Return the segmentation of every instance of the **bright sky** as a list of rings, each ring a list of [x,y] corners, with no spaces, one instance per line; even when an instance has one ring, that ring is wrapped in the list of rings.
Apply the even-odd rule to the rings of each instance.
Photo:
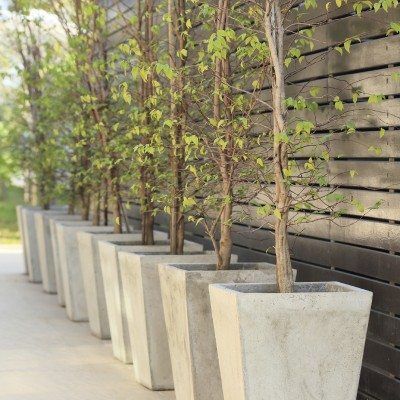
[[[7,9],[8,5],[8,0],[0,0],[0,10]]]

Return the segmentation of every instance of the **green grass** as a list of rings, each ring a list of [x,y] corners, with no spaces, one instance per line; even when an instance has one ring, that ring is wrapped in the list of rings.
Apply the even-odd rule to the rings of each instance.
[[[16,211],[16,205],[23,203],[23,189],[14,187],[9,187],[6,192],[6,195],[0,198],[0,244],[15,244],[20,242],[20,237],[18,229]]]

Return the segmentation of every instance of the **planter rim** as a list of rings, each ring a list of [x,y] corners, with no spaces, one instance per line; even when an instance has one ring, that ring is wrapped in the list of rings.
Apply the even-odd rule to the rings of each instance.
[[[231,267],[235,267],[230,269],[220,270],[215,269],[216,263],[195,262],[191,263],[178,263],[180,262],[168,263],[168,262],[159,264],[159,268],[161,268],[180,271],[185,274],[197,273],[201,272],[203,274],[228,273],[233,273],[239,271],[252,271],[250,270],[259,271],[271,269],[275,269],[275,265],[267,262],[239,262],[235,260],[231,263]],[[237,255],[232,254],[233,259],[237,259]],[[248,266],[250,268],[245,268]]]
[[[61,212],[53,213],[44,213],[43,217],[49,219],[54,219],[59,217],[62,218],[66,218],[66,220],[71,217],[82,217],[78,214],[69,214],[65,211],[59,211]],[[82,219],[79,221],[83,221]],[[77,219],[76,221],[78,221]]]
[[[79,225],[72,225],[61,223],[60,224],[57,220],[56,224],[62,227],[72,231],[82,231],[98,233],[108,233],[112,231],[113,227],[99,226],[92,226],[91,224]]]
[[[323,282],[295,282],[295,289],[296,287],[302,291],[300,291],[289,293],[279,293],[275,291],[276,287],[276,284],[268,284],[246,283],[236,284],[232,283],[222,284],[210,284],[210,290],[224,292],[239,297],[255,296],[260,297],[296,299],[313,297],[341,297],[344,295],[359,295],[372,296],[372,292],[370,291],[353,286],[336,281],[325,281]]]
[[[117,243],[111,243],[113,242],[103,240],[99,241],[99,245],[106,246],[121,247],[126,251],[124,252],[129,252],[130,255],[132,251],[138,250],[138,247],[143,248],[156,249],[154,248],[158,247],[160,252],[169,251],[170,247],[170,241],[166,236],[164,240],[161,236],[160,238],[155,240],[155,245],[145,245],[140,243],[132,245],[122,245],[122,246]],[[193,242],[185,240],[184,245],[188,251],[195,251],[204,252],[203,245]],[[141,253],[146,253],[146,250],[140,250]],[[150,253],[154,255],[155,251],[151,251]],[[119,247],[117,250],[120,251]]]
[[[102,246],[115,247],[116,247],[118,252],[122,249],[126,250],[128,252],[133,251],[138,248],[149,247],[153,248],[157,247],[161,247],[163,248],[168,246],[169,249],[169,244],[167,243],[166,244],[162,243],[162,244],[156,242],[167,242],[167,240],[168,239],[162,240],[164,239],[156,240],[154,245],[144,245],[140,243],[141,239],[141,238],[136,239],[138,240],[133,239],[130,241],[135,242],[139,242],[136,244],[126,244],[126,245],[119,243],[113,243],[112,241],[106,240],[99,240],[98,244]]]
[[[86,231],[82,231],[78,232],[78,235],[83,236],[90,236],[96,239],[99,239],[99,241],[103,241],[108,243],[111,242],[111,243],[115,240],[117,241],[122,240],[130,240],[126,237],[128,236],[132,236],[136,235],[141,234],[141,230],[134,230],[134,231],[123,233],[113,233],[107,232],[103,233]],[[130,239],[132,240],[137,240],[135,239]]]
[[[195,257],[193,256],[201,257],[205,257],[208,262],[212,255],[211,255],[205,251],[195,249],[191,250],[190,248],[186,249],[186,253],[178,255],[169,253],[170,248],[166,246],[158,246],[164,248],[152,252],[139,249],[144,246],[125,246],[123,250],[118,251],[120,257],[132,258],[136,259],[145,258],[152,258],[156,259],[162,256],[165,258],[170,259],[168,258],[174,259],[182,257]]]
[[[92,221],[84,220],[64,220],[52,219],[56,225],[59,225],[67,227],[91,227],[92,225]]]

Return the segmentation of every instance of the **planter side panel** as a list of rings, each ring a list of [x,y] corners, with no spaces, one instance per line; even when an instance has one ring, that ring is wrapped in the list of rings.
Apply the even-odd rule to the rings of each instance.
[[[61,268],[60,251],[60,247],[58,237],[58,231],[56,227],[56,222],[54,219],[50,219],[49,222],[50,226],[50,230],[52,245],[53,256],[55,275],[56,287],[58,304],[63,307],[66,305],[65,300],[64,286],[62,276]]]
[[[35,221],[37,236],[40,266],[42,276],[43,284],[43,288],[45,292],[50,293],[56,293],[57,291],[54,266],[53,253],[51,241],[51,237],[50,228],[48,220],[45,216],[45,212],[37,212],[35,215]]]
[[[165,311],[171,320],[168,326],[169,340],[175,342],[174,348],[171,352],[171,358],[174,374],[177,378],[175,382],[176,400],[223,400],[223,395],[212,316],[209,293],[209,285],[215,283],[235,283],[257,282],[262,283],[275,282],[275,266],[268,264],[257,264],[247,263],[241,265],[239,269],[234,269],[223,271],[200,269],[193,264],[193,269],[180,269],[178,264],[172,267],[160,266],[160,277],[162,281],[167,278],[169,279],[163,282],[163,297],[174,299],[174,305],[168,300],[165,305]],[[185,281],[184,290],[177,288],[183,276]],[[183,340],[176,340],[176,335],[183,336]]]
[[[57,224],[60,258],[60,262],[65,298],[67,315],[72,321],[81,322],[88,321],[88,316],[81,269],[79,255],[78,246],[75,227],[71,227]]]
[[[34,216],[35,210],[25,209],[23,211],[23,218],[25,229],[25,235],[27,239],[26,244],[28,263],[28,269],[29,281],[35,283],[42,283],[42,277],[39,264],[39,253],[37,239],[35,224],[35,220]]]
[[[216,322],[222,316],[224,307],[232,297],[236,296],[237,308],[229,313],[239,322],[240,345],[236,351],[241,351],[236,361],[228,354],[234,350],[224,348],[223,338],[229,337],[228,322],[218,324],[218,352],[224,377],[224,391],[228,390],[230,375],[239,379],[238,371],[242,370],[245,393],[245,398],[237,397],[232,393],[231,399],[261,400],[265,398],[295,400],[323,399],[328,400],[356,400],[371,301],[369,292],[313,293],[277,294],[271,293],[254,293],[246,294],[221,290],[216,297],[211,287]],[[229,371],[230,365],[236,362],[235,375]]]
[[[114,356],[121,361],[127,364],[132,363],[132,353],[129,334],[123,290],[117,250],[116,246],[108,243],[99,242],[98,247],[99,245],[100,262],[102,273],[106,302],[109,321],[113,352]]]
[[[186,299],[186,277],[184,272],[173,270],[160,266],[159,271],[165,320],[168,337],[168,341],[171,357],[171,361],[174,379],[175,393],[176,399],[183,399],[192,400],[194,397],[193,389],[194,385],[193,381],[192,358],[189,341],[189,328],[187,302],[182,299]]]
[[[20,234],[23,251],[24,269],[24,274],[28,274],[28,267],[27,250],[27,246],[26,242],[27,240],[26,235],[26,231],[24,225],[24,219],[22,214],[23,206],[21,205],[17,205],[16,208],[17,219],[18,227]]]
[[[81,232],[77,233],[78,239],[79,253],[86,299],[90,329],[94,335],[101,339],[110,339],[110,331],[105,301],[103,278],[101,273],[100,262],[98,247],[98,243],[94,239],[94,235],[89,233]]]
[[[250,400],[245,395],[242,356],[242,348],[240,340],[240,331],[236,300],[235,296],[222,296],[220,292],[210,290],[211,303],[213,323],[215,330],[216,343],[218,350],[218,355],[222,354],[225,356],[219,358],[223,394],[225,399],[236,400]]]

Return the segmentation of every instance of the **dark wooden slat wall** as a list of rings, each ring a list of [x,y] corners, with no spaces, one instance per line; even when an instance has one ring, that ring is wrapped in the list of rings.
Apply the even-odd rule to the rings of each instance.
[[[332,4],[328,13],[325,7],[326,1],[320,0],[318,9],[302,15],[302,8],[292,10],[288,22],[292,29],[318,23],[315,36],[318,40],[314,52],[305,57],[313,64],[299,70],[299,65],[293,67],[288,88],[288,96],[302,95],[309,98],[309,90],[314,86],[323,87],[317,101],[324,104],[337,94],[349,102],[346,115],[340,117],[340,124],[353,119],[359,131],[353,136],[343,135],[329,144],[333,156],[340,155],[341,159],[334,159],[329,163],[328,172],[337,184],[345,186],[339,190],[350,194],[370,206],[378,199],[382,200],[382,206],[361,218],[358,210],[349,210],[347,215],[334,222],[323,221],[303,227],[298,235],[294,229],[290,237],[294,263],[298,271],[298,281],[336,280],[374,291],[374,298],[360,383],[358,400],[400,400],[400,99],[400,80],[393,79],[393,74],[400,73],[400,36],[385,36],[389,22],[400,20],[400,9],[384,13],[367,12],[362,19],[353,14],[353,0],[339,10]],[[273,232],[256,217],[252,226],[236,225],[234,229],[234,250],[241,260],[274,262],[274,256],[265,252],[273,246]],[[114,48],[128,38],[129,33],[120,14],[131,15],[135,0],[107,0],[109,35],[109,47]],[[327,129],[338,128],[338,120],[333,118],[335,111],[328,105],[313,117],[324,135]],[[358,35],[362,42],[352,44],[350,54],[343,56],[331,49],[339,40]],[[187,237],[212,249],[201,228],[187,224]],[[367,99],[373,93],[385,94],[388,98],[380,104],[368,104]],[[157,228],[166,231],[168,226],[168,217],[159,214],[156,218]],[[361,103],[351,105],[352,92],[357,89]],[[132,206],[130,217],[137,220],[139,213],[138,206]],[[378,143],[382,150],[380,154],[376,154],[367,148]],[[381,127],[387,129],[386,135],[377,143]],[[353,178],[343,172],[351,169],[358,171]],[[267,87],[262,95],[266,101],[271,96]]]

